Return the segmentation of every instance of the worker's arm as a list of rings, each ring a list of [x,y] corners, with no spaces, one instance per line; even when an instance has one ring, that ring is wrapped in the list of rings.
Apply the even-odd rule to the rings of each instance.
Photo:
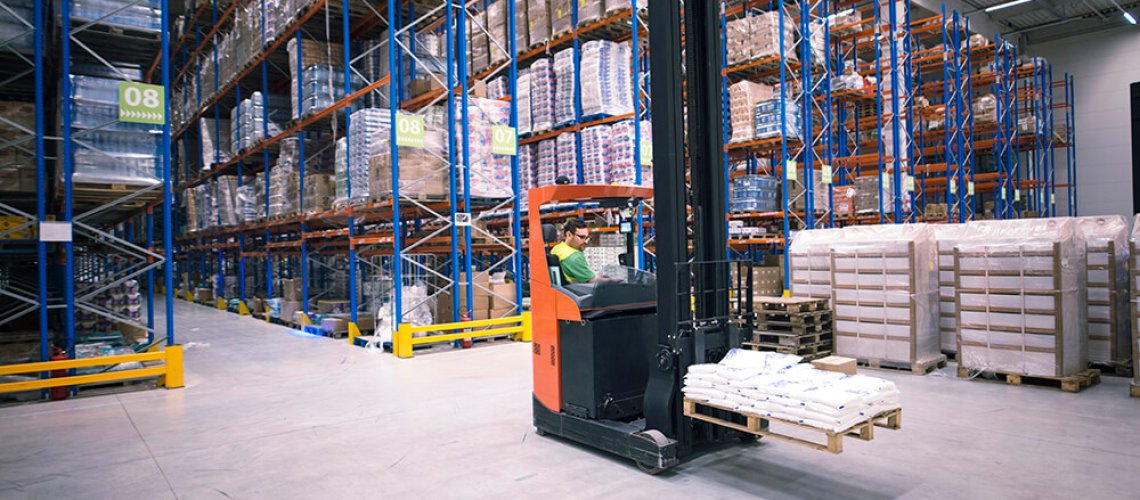
[[[578,251],[559,261],[563,272],[571,283],[586,283],[593,282],[596,278],[595,273],[590,269],[582,252]]]

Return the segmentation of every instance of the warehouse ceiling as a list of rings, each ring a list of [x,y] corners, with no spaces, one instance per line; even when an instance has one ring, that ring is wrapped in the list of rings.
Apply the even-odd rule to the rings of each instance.
[[[1134,16],[1140,17],[1140,1],[1132,0],[1030,0],[1015,4],[1009,0],[963,0],[964,5],[975,10],[967,13],[972,17],[985,16],[1000,28],[1003,37],[1018,41],[1023,45],[1055,40],[1103,30],[1125,28],[1140,30],[1140,26],[1131,25],[1123,16],[1123,11],[1131,12]],[[1006,4],[1012,5],[985,13],[985,9]]]

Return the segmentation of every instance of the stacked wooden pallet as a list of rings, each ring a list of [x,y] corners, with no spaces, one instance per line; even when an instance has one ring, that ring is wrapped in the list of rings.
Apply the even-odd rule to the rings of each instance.
[[[832,316],[827,300],[795,297],[786,298],[778,297],[756,298],[756,329],[751,342],[745,342],[745,346],[756,350],[771,351],[800,356],[807,360],[825,357],[831,354],[833,349]]]

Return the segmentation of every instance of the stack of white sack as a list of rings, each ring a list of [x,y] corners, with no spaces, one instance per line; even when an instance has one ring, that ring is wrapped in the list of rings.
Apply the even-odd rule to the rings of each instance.
[[[718,364],[700,364],[690,366],[684,380],[683,392],[687,398],[751,415],[785,420],[834,432],[848,429],[853,425],[885,412],[900,408],[899,392],[893,382],[861,375],[851,375],[815,369],[809,364],[799,364],[801,357],[776,353],[734,349]]]

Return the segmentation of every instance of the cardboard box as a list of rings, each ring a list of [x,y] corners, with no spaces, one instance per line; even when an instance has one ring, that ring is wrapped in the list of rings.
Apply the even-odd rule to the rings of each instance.
[[[350,301],[346,300],[318,300],[317,305],[317,312],[321,314],[346,314],[350,312]]]
[[[280,318],[287,318],[292,321],[297,322],[294,318],[294,313],[301,311],[301,305],[299,301],[282,300],[280,303]]]
[[[322,330],[326,335],[330,334],[347,332],[348,328],[348,319],[344,318],[340,318],[326,317],[321,320],[321,326]]]
[[[263,300],[260,298],[254,297],[247,299],[247,307],[251,313],[255,314],[259,314],[264,313],[265,307]]]
[[[514,316],[518,314],[517,310],[512,306],[508,306],[506,307],[490,309],[489,314],[490,319],[504,318],[502,317]]]
[[[516,294],[516,283],[491,283],[490,303],[489,308],[494,309],[509,308],[514,306]]]
[[[281,279],[281,295],[284,300],[289,301],[299,301],[299,292],[296,280],[292,279]]]
[[[375,331],[375,316],[370,313],[358,313],[357,320],[357,327],[361,332],[368,331]],[[435,322],[439,322],[438,318]]]
[[[195,298],[197,302],[202,304],[213,305],[214,301],[213,289],[209,288],[201,287],[203,288],[197,288],[195,292]]]
[[[811,361],[813,367],[817,369],[847,374],[848,375],[855,375],[857,370],[857,364],[856,359],[838,356],[829,356],[824,358]]]

